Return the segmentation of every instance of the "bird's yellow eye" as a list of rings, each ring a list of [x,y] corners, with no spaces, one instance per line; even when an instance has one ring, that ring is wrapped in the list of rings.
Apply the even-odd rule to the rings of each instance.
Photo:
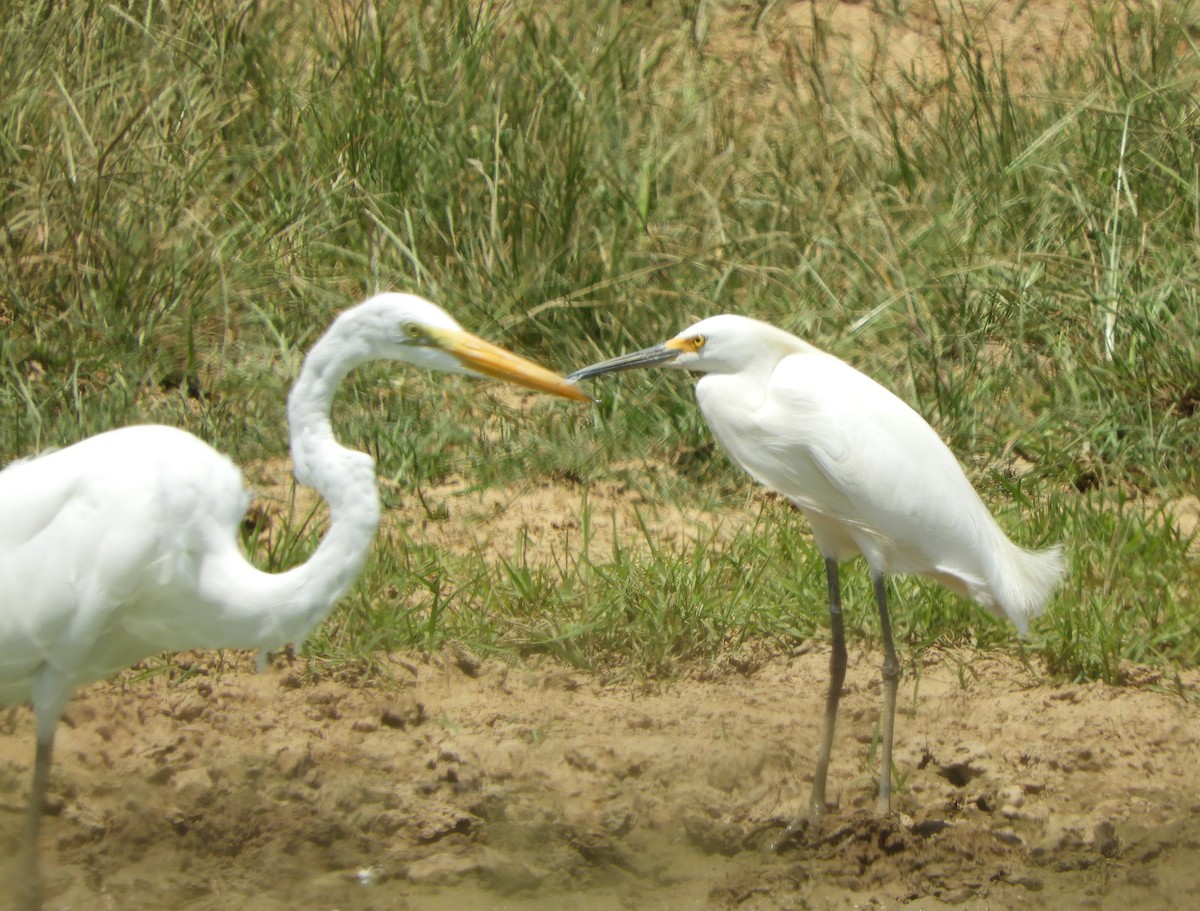
[[[418,340],[423,338],[425,334],[421,326],[413,322],[404,324],[403,328],[403,332],[410,338],[414,340]]]
[[[703,348],[706,342],[706,336],[698,334],[690,340],[693,350],[698,351]]]

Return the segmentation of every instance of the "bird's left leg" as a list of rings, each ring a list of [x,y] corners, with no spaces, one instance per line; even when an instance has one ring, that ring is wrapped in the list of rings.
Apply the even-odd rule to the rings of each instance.
[[[43,664],[34,677],[31,696],[35,715],[36,745],[31,792],[27,811],[23,881],[19,882],[17,892],[20,911],[40,911],[43,902],[44,888],[39,859],[39,840],[50,776],[55,735],[59,721],[65,709],[68,691],[60,675],[49,664]]]
[[[826,793],[826,783],[841,692],[846,672],[847,661],[837,558],[827,557],[825,561],[829,599],[832,647],[830,661],[830,679],[827,692],[825,713],[822,725],[820,748],[814,773],[810,804],[810,812],[814,815],[822,815],[827,812]]]
[[[45,810],[54,738],[54,727],[46,735],[39,731],[37,739],[32,786],[27,811],[23,881],[17,888],[21,911],[39,911],[42,907],[43,884],[40,871],[38,842],[40,834],[42,816]]]
[[[882,674],[884,698],[881,720],[881,769],[879,781],[878,810],[885,813],[890,811],[894,718],[900,666],[894,647],[883,572],[872,571],[875,597],[879,612],[884,651]]]

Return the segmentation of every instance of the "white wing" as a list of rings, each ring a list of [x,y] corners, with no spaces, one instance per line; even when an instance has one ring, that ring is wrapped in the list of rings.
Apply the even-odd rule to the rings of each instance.
[[[697,399],[717,438],[733,459],[758,481],[790,498],[811,517],[822,550],[841,559],[862,552],[876,570],[927,574],[960,591],[973,593],[989,577],[986,554],[999,530],[954,457],[932,428],[902,400],[863,374],[831,355],[811,350],[782,358],[764,387],[737,389],[730,384],[748,383],[742,376],[706,375],[697,386]]]
[[[247,502],[240,474],[230,461],[196,438],[174,428],[146,426],[107,432],[37,458],[21,461],[0,472],[0,704],[28,698],[32,674],[44,661],[56,666],[71,685],[96,679],[168,646],[155,632],[162,623],[178,625],[178,615],[189,607],[171,599],[196,588],[195,579],[216,532],[232,541]]]

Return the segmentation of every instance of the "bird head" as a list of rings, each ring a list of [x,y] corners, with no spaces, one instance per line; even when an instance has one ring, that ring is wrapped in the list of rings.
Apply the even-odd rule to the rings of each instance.
[[[738,315],[722,314],[705,319],[687,328],[666,342],[582,368],[568,375],[568,381],[577,381],[609,373],[642,367],[665,366],[701,373],[736,373],[767,362],[772,366],[778,359],[803,342],[767,323]]]
[[[330,335],[336,334],[357,349],[357,362],[379,359],[401,360],[429,370],[499,379],[551,394],[582,401],[592,400],[578,386],[547,369],[468,332],[453,318],[438,306],[418,296],[404,293],[381,293],[342,313],[330,330]]]

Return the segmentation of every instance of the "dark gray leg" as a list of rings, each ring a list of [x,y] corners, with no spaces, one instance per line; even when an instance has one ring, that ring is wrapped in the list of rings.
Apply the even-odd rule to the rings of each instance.
[[[844,633],[837,559],[827,558],[825,562],[829,597],[832,649],[830,661],[830,678],[822,729],[820,748],[814,775],[810,803],[810,811],[818,816],[827,812],[826,791],[826,782],[841,691],[844,683],[847,664],[847,656]]]
[[[33,779],[27,815],[24,871],[20,874],[24,879],[18,890],[18,908],[22,911],[40,911],[42,904],[42,883],[40,875],[38,843],[50,771],[54,737],[54,728],[46,735],[38,734],[33,773]]]
[[[772,850],[780,850],[796,832],[807,826],[810,815],[822,815],[827,811],[826,794],[826,782],[838,707],[847,667],[847,656],[844,634],[837,559],[826,558],[825,562],[828,588],[831,623],[832,652],[830,662],[830,679],[823,722],[820,748],[814,773],[809,812],[794,819],[772,846]]]
[[[879,613],[884,651],[882,675],[884,698],[881,720],[881,769],[879,781],[878,810],[883,813],[890,812],[894,719],[900,667],[894,647],[883,574],[873,572],[872,577],[876,601]]]

